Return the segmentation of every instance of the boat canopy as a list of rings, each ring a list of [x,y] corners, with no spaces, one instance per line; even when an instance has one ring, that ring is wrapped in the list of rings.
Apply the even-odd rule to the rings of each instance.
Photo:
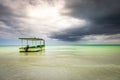
[[[33,40],[31,41],[35,40],[33,41],[40,40],[45,40],[41,38],[20,38],[18,39],[25,40]]]

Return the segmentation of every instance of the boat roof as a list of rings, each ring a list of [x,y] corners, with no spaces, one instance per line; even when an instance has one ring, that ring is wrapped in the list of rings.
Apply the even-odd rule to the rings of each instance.
[[[43,40],[45,39],[39,38],[20,38],[18,39],[25,40]]]

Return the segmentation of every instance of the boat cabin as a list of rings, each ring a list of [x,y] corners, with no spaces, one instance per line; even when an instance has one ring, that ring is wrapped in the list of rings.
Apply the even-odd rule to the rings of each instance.
[[[20,52],[37,52],[43,50],[45,47],[45,40],[41,38],[19,38],[21,41],[21,47],[19,49]]]

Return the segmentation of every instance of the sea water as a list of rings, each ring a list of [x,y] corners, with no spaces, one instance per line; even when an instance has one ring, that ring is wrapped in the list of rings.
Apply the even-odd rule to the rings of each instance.
[[[45,50],[38,52],[34,52],[20,53],[19,50],[19,46],[0,46],[0,80],[120,80],[120,46],[103,46],[105,45],[100,46],[96,45],[98,46],[92,45],[93,46],[88,45],[84,46],[85,45],[80,46],[76,45],[71,45],[67,46],[46,46]]]

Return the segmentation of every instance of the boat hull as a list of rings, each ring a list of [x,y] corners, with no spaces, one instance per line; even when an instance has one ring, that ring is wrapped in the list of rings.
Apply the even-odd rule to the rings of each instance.
[[[19,51],[21,52],[37,52],[42,50],[42,48],[30,48],[26,51],[26,49],[24,48],[20,48]]]

